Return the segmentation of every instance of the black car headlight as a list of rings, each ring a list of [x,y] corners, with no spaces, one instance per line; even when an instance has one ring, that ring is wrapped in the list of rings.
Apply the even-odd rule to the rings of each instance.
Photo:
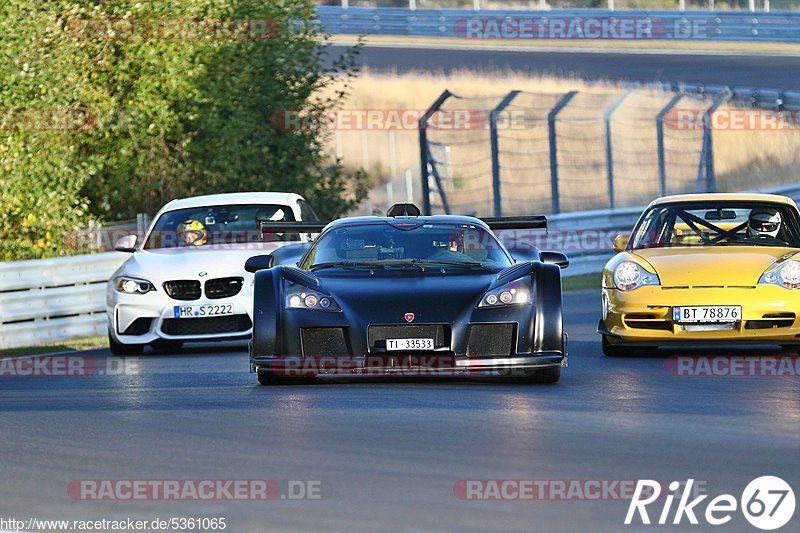
[[[794,290],[800,288],[800,261],[794,260],[789,260],[777,267],[764,273],[759,280],[759,284],[769,284],[778,285],[788,289]]]
[[[528,278],[521,278],[493,289],[487,292],[483,297],[478,307],[501,307],[511,305],[518,305],[529,304],[531,301],[531,290]]]
[[[117,291],[126,294],[144,294],[156,290],[153,284],[146,280],[124,276],[120,276],[114,279],[114,285]]]
[[[340,308],[333,298],[328,295],[322,293],[303,286],[291,283],[287,283],[285,305],[287,309],[302,309],[326,311],[340,311]]]

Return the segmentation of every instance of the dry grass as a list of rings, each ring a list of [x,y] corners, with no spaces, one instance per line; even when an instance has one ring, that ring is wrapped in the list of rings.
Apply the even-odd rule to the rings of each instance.
[[[608,207],[609,197],[604,140],[603,112],[626,89],[610,84],[591,84],[580,80],[533,76],[511,72],[487,73],[464,70],[447,74],[439,73],[380,74],[364,71],[355,82],[344,108],[352,110],[413,110],[420,114],[446,89],[464,98],[449,100],[443,109],[451,111],[476,110],[486,115],[510,90],[523,90],[508,109],[505,117],[511,126],[500,130],[501,165],[504,213],[548,212],[552,207],[550,196],[550,176],[547,113],[567,91],[579,91],[557,118],[561,210],[565,211]],[[615,169],[615,205],[640,205],[659,194],[659,182],[655,117],[673,94],[656,91],[631,91],[614,114],[611,122]],[[714,152],[719,190],[749,190],[796,181],[800,164],[800,131],[715,131]],[[373,130],[340,130],[331,139],[331,153],[337,148],[347,166],[367,168],[377,184],[368,209],[383,210],[389,201],[385,196],[385,182],[392,181],[396,202],[404,184],[396,177],[409,167],[414,174],[414,186],[419,189],[419,142],[416,128],[395,131]],[[429,138],[449,148],[436,154],[453,211],[491,213],[491,165],[488,127],[466,130],[430,130]],[[703,132],[699,129],[666,128],[668,194],[694,191]],[[686,98],[678,107],[699,110],[710,103]],[[396,172],[390,172],[390,137],[396,142]]]

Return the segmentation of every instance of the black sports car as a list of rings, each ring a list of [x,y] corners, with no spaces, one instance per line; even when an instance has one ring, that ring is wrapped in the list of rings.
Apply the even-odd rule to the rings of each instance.
[[[304,223],[265,223],[262,231],[322,232],[311,244],[293,246],[304,248],[296,266],[274,265],[279,261],[288,262],[292,249],[281,250],[284,256],[260,256],[249,259],[245,269],[255,273],[253,337],[250,348],[251,371],[257,373],[260,384],[301,381],[324,377],[392,375],[405,376],[477,375],[502,376],[530,382],[556,382],[567,359],[567,340],[562,321],[561,269],[569,264],[563,253],[533,251],[528,260],[516,262],[491,229],[546,229],[546,219],[540,216],[487,219],[451,215],[419,216],[419,210],[411,204],[394,205],[387,217],[351,217],[319,225]]]

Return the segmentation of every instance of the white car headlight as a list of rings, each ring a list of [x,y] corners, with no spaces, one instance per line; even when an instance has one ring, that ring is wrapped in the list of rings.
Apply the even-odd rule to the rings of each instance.
[[[785,288],[794,290],[800,288],[800,261],[790,259],[777,268],[762,275],[759,284],[772,284],[781,286]]]
[[[530,285],[527,278],[521,278],[489,291],[484,296],[477,307],[500,307],[508,305],[518,305],[525,304],[530,302]]]
[[[156,290],[152,283],[146,280],[123,276],[115,278],[114,283],[116,290],[119,292],[127,294],[144,294]]]
[[[660,281],[657,275],[648,271],[638,264],[631,261],[623,261],[615,268],[613,276],[615,285],[618,289],[624,291],[634,290],[644,285],[660,285]]]

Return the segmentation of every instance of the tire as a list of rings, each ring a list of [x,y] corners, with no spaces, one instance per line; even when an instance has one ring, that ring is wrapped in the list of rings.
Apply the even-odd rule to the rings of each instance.
[[[143,344],[124,344],[117,342],[109,332],[108,337],[110,350],[113,355],[118,356],[127,356],[140,355],[143,353],[145,345]]]
[[[640,355],[636,348],[616,345],[609,343],[605,334],[602,338],[602,349],[604,356],[611,357],[630,357]]]
[[[518,377],[513,380],[518,383],[535,384],[552,384],[558,382],[560,378],[561,371],[561,367],[549,367],[544,369],[532,370],[527,370],[524,377]]]
[[[161,354],[177,354],[181,352],[184,343],[180,341],[159,340],[152,343],[151,346],[154,351]]]

